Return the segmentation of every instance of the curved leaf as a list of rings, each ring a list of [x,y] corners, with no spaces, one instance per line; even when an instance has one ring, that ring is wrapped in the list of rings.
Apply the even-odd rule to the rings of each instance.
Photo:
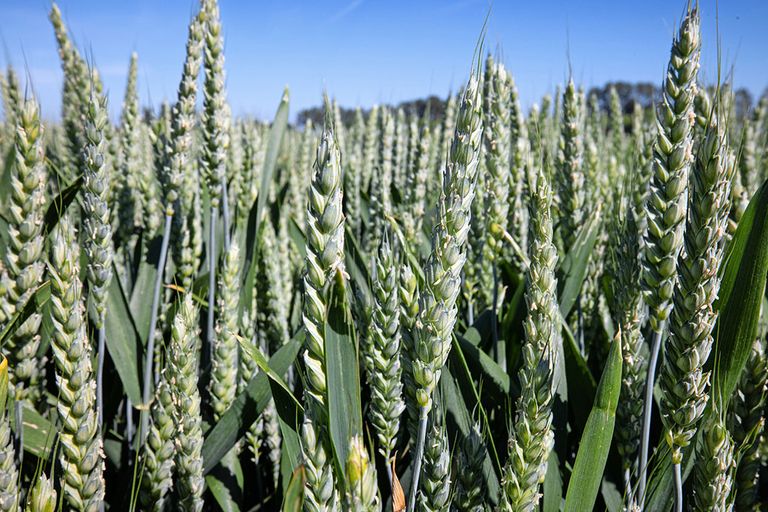
[[[602,377],[596,393],[594,404],[583,433],[566,495],[565,512],[579,512],[593,509],[602,480],[605,466],[611,446],[615,421],[615,414],[621,388],[622,364],[621,343],[614,339]]]
[[[719,312],[718,322],[715,329],[716,337],[713,360],[714,368],[713,373],[714,393],[723,399],[723,406],[726,406],[738,383],[757,333],[758,321],[768,273],[768,181],[766,181],[752,198],[747,209],[740,220],[737,230],[732,240],[725,260],[718,302],[716,306]]]
[[[598,207],[581,227],[578,232],[573,245],[564,259],[560,268],[563,276],[558,280],[564,283],[560,292],[559,305],[563,317],[567,318],[577,300],[581,290],[583,282],[586,277],[588,264],[596,242],[598,233],[601,226],[600,217],[600,208]]]
[[[352,435],[362,435],[362,420],[358,358],[354,327],[347,294],[347,284],[340,270],[335,276],[330,295],[330,303],[325,329],[326,371],[329,417],[329,429],[339,476],[343,474]]]
[[[304,487],[306,483],[306,476],[304,466],[298,466],[293,472],[289,483],[286,489],[285,495],[281,509],[282,512],[301,512],[303,507],[304,495]]]
[[[113,278],[110,283],[107,296],[107,312],[105,320],[106,340],[106,347],[120,378],[125,392],[134,404],[141,404],[142,400],[139,381],[139,347],[141,343],[141,338],[137,330],[119,279]],[[113,270],[117,276],[117,269],[113,267]]]
[[[83,184],[83,177],[81,176],[65,189],[59,193],[57,197],[53,199],[47,210],[44,218],[43,229],[44,236],[49,234],[57,224],[61,216],[75,199]]]
[[[248,269],[245,275],[245,284],[242,291],[240,303],[241,307],[252,304],[254,284],[257,270],[257,260],[255,256],[258,252],[259,236],[260,225],[271,185],[279,151],[281,146],[284,133],[287,127],[289,114],[289,93],[287,87],[284,91],[272,125],[261,177],[261,181],[253,219],[253,227],[252,231],[249,220],[249,236],[253,235],[252,243],[246,247],[246,256],[244,268]]]
[[[270,380],[264,372],[260,372],[251,379],[245,392],[239,394],[233,403],[216,424],[206,435],[202,451],[204,462],[203,473],[208,473],[247,431],[250,426],[267,405],[271,397]],[[279,349],[270,359],[270,368],[282,376],[293,363],[301,346],[301,341],[294,338]]]

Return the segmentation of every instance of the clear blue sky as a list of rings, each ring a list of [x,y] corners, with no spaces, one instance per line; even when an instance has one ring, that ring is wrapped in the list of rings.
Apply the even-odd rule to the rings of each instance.
[[[399,101],[455,90],[468,74],[473,50],[490,2],[486,0],[336,0],[330,1],[220,0],[225,43],[228,97],[235,113],[271,119],[285,84],[291,88],[292,111],[319,104],[324,88],[345,107]],[[569,59],[576,79],[587,87],[613,80],[661,82],[673,33],[685,5],[681,0],[610,1],[578,0],[497,0],[493,3],[486,41],[488,48],[499,51],[516,78],[524,105],[530,105],[567,77]],[[60,0],[59,4],[78,46],[92,55],[106,82],[113,116],[120,108],[130,51],[139,53],[139,86],[143,103],[173,99],[181,71],[188,20],[196,8],[196,0]],[[0,5],[0,33],[7,50],[0,63],[10,60],[19,70],[27,66],[46,118],[57,118],[60,111],[61,72],[52,29],[47,18],[49,0],[1,0]],[[735,85],[759,94],[768,84],[768,38],[765,27],[768,16],[767,0],[720,0],[719,27],[724,64],[735,66]],[[701,0],[704,41],[702,71],[710,81],[716,77],[717,47],[716,0]]]

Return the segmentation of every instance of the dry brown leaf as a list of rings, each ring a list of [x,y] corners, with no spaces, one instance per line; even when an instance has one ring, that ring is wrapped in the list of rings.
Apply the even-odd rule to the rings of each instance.
[[[391,471],[393,480],[392,485],[392,504],[393,512],[404,512],[406,509],[406,502],[404,492],[396,473],[395,469],[396,453],[391,462]]]

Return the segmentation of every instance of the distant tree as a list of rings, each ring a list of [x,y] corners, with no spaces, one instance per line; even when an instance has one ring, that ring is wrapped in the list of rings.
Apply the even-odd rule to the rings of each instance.
[[[442,119],[445,110],[446,100],[434,95],[428,97],[405,101],[394,105],[383,105],[395,110],[401,108],[407,113],[414,114],[421,118],[425,113],[429,108],[429,116],[431,121]],[[324,115],[324,107],[318,106],[301,110],[297,115],[296,122],[298,126],[303,126],[309,118],[315,126],[322,126]],[[345,125],[351,124],[354,120],[356,108],[339,107],[342,120]],[[367,118],[370,112],[370,108],[364,108],[362,111],[365,118]]]

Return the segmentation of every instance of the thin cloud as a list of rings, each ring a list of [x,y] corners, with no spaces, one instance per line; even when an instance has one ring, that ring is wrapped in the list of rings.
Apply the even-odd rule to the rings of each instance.
[[[341,19],[349,14],[360,6],[363,2],[363,0],[352,0],[352,1],[333,15],[329,20],[329,22],[335,22]]]

